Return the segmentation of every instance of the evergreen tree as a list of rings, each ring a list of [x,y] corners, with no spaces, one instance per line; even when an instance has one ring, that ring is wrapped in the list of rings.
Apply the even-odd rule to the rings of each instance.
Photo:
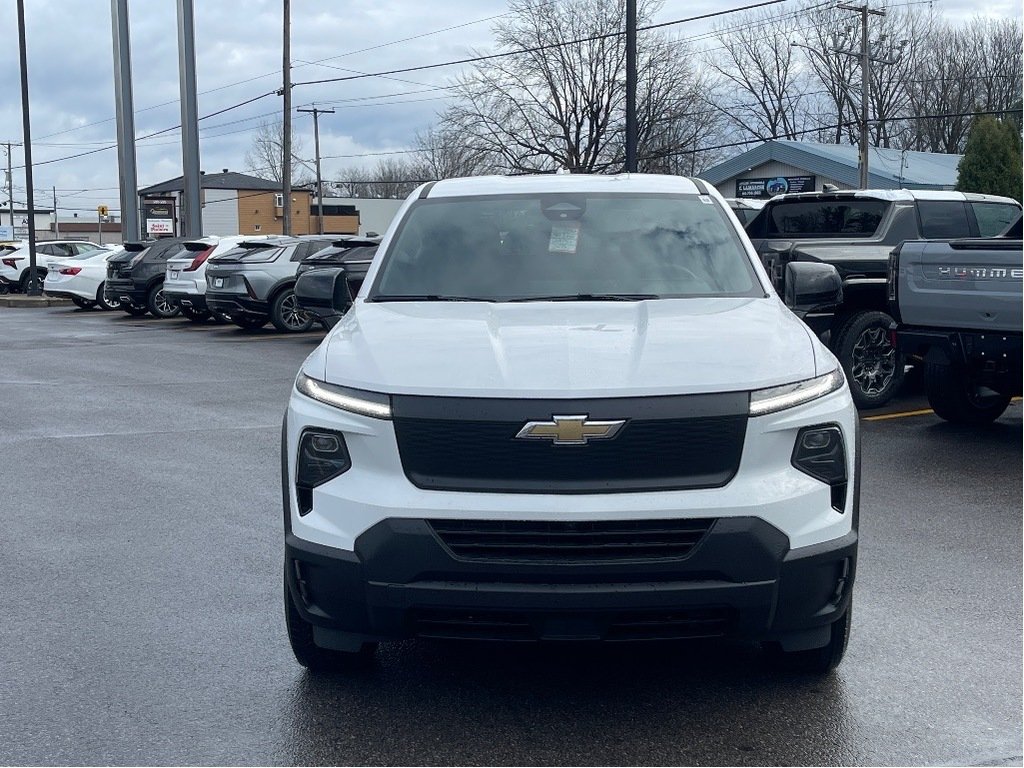
[[[984,114],[975,119],[959,166],[956,190],[961,191],[1007,196],[1018,200],[1022,200],[1022,149],[1021,136],[1011,121],[1001,121]]]

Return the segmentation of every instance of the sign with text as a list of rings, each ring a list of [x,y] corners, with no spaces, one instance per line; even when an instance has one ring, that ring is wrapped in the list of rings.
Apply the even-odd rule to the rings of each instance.
[[[15,231],[13,226],[4,225],[0,227],[0,241],[9,241],[15,239]]]
[[[767,198],[779,194],[815,191],[816,181],[816,175],[794,176],[746,179],[736,179],[736,198]]]
[[[175,204],[173,200],[143,200],[142,207],[143,230],[147,236],[175,236]]]

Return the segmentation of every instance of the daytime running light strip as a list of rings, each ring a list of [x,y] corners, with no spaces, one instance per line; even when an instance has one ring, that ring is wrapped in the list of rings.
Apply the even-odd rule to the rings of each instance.
[[[748,415],[759,416],[782,410],[811,401],[837,390],[844,384],[844,378],[839,368],[831,372],[816,378],[776,387],[752,391]]]
[[[318,381],[300,373],[296,380],[296,389],[301,393],[319,402],[353,413],[379,419],[391,419],[391,410],[390,405],[360,398],[339,390],[326,383]]]

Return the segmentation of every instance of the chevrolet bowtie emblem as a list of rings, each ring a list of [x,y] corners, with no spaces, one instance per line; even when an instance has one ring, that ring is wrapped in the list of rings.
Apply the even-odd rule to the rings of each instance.
[[[587,415],[576,416],[553,416],[552,421],[529,421],[516,435],[516,439],[534,439],[551,440],[554,445],[585,445],[589,440],[614,438],[624,424],[626,420],[600,421],[589,421]]]

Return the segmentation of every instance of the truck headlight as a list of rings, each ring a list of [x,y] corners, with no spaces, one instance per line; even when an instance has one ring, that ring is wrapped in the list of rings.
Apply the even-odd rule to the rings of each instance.
[[[295,380],[295,387],[298,392],[319,402],[353,413],[374,418],[387,420],[391,418],[390,398],[386,395],[338,386],[314,379],[300,372]]]
[[[750,397],[749,416],[760,416],[803,404],[824,396],[841,388],[845,382],[841,369],[837,369],[827,374],[814,378],[774,387],[752,391]]]

